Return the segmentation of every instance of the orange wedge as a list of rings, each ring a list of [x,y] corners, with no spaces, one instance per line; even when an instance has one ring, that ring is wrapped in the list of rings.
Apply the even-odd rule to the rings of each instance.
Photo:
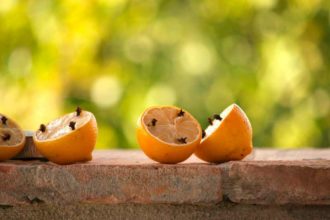
[[[192,155],[201,140],[202,132],[201,128],[197,120],[188,112],[173,106],[158,106],[146,109],[142,114],[138,121],[137,134],[137,139],[140,146],[146,155],[157,162],[171,164],[182,162]]]
[[[13,121],[7,117],[1,114],[0,115],[0,161],[7,160],[12,158],[18,154],[23,148],[25,144],[25,137],[24,133],[20,127]]]
[[[251,152],[253,148],[252,141],[252,128],[248,118],[241,108],[237,104],[233,104],[228,107],[219,115],[214,115],[213,119],[209,118],[210,124],[205,131],[205,136],[202,140],[200,146],[196,149],[195,155],[201,159],[208,162],[218,163],[233,160],[241,160]]]
[[[77,162],[82,162],[92,160],[92,152],[96,143],[98,131],[96,119],[92,113],[87,111],[83,111],[78,107],[76,111],[65,115],[53,121],[46,125],[41,125],[39,130],[34,134],[33,139],[36,147],[41,154],[51,161],[58,164],[71,164]]]

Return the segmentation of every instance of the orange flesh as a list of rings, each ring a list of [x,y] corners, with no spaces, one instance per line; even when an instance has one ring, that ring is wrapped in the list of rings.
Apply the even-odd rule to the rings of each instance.
[[[76,112],[71,113],[64,116],[53,121],[46,125],[46,130],[47,131],[43,132],[39,130],[36,133],[36,138],[41,141],[43,140],[47,140],[54,139],[64,136],[72,132],[73,132],[72,128],[69,126],[70,122],[75,122],[75,130],[76,130],[82,127],[89,121],[91,117],[90,113],[84,111],[83,110],[79,116],[78,117]]]
[[[24,137],[24,135],[17,125],[9,119],[7,119],[6,124],[3,124],[0,120],[0,146],[15,146],[23,141]],[[2,138],[6,135],[10,135],[10,137],[8,140],[4,140],[4,138]],[[0,115],[0,119],[4,116]]]
[[[222,119],[221,121],[216,119],[212,120],[212,125],[208,126],[205,132],[206,134],[205,138],[201,142],[201,143],[195,152],[195,155],[201,159],[207,161],[207,162],[218,163],[224,162],[232,160],[241,160],[251,152],[253,148],[252,137],[252,128],[248,118],[242,109],[236,104],[232,104],[223,111],[220,115]]]
[[[215,130],[217,130],[220,126],[223,120],[219,121],[221,120],[213,119],[212,124],[213,125],[209,125],[205,130],[206,135],[205,136],[202,141],[208,136],[212,134]],[[234,106],[232,105],[228,107],[221,113],[220,114],[220,115],[222,119],[226,118],[226,116],[230,113]]]
[[[152,135],[160,140],[169,144],[178,145],[187,144],[192,142],[196,140],[199,136],[199,131],[198,126],[199,126],[189,113],[185,112],[183,116],[178,116],[180,110],[174,108],[166,107],[159,108],[154,108],[145,113],[142,119],[142,121],[147,131]],[[187,143],[182,143],[177,139],[186,138],[185,141]],[[153,127],[152,123],[153,118],[154,119],[158,120]]]

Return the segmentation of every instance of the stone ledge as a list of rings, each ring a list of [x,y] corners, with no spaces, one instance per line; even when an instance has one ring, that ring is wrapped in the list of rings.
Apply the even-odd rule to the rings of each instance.
[[[306,161],[259,161],[231,162],[226,165],[227,172],[222,172],[227,176],[222,176],[223,180],[223,194],[227,196],[229,200],[236,203],[253,204],[311,204],[315,205],[330,204],[330,160],[310,160]]]
[[[223,203],[223,200],[241,204],[278,205],[288,204],[299,205],[330,205],[330,150],[307,150],[292,151],[266,150],[260,149],[244,160],[226,163],[218,165],[205,163],[193,157],[183,163],[174,165],[165,165],[156,163],[150,160],[140,151],[124,151],[112,150],[95,152],[93,161],[88,163],[60,166],[49,162],[33,161],[8,161],[0,163],[0,206],[5,207],[33,205],[85,204],[96,205],[136,204],[153,205],[159,204],[204,205],[214,205]]]
[[[277,206],[272,206],[264,205],[261,207],[257,205],[235,204],[223,202],[221,204],[207,205],[193,205],[183,204],[179,205],[167,204],[80,204],[58,205],[37,204],[28,206],[0,207],[0,219],[10,220],[25,219],[39,219],[56,220],[60,219],[81,220],[89,220],[93,219],[98,220],[102,219],[153,220],[160,220],[177,219],[181,220],[202,219],[212,219],[216,220],[220,219],[227,220],[254,220],[258,219],[279,220],[287,219],[291,220],[295,219],[300,220],[321,220],[330,219],[330,206],[317,206],[303,205],[297,206],[293,205]]]

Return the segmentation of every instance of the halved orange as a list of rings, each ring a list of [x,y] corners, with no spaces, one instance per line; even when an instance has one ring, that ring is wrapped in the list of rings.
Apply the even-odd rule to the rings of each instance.
[[[0,161],[7,160],[12,158],[18,154],[23,148],[25,144],[25,136],[23,131],[22,130],[15,122],[4,115],[0,114]]]
[[[202,138],[202,130],[197,120],[188,112],[179,108],[172,106],[158,106],[154,107],[150,107],[144,111],[138,120],[137,135],[137,139],[140,146],[146,155],[157,162],[171,164],[182,162],[192,155]]]
[[[53,121],[46,125],[42,124],[39,129],[34,135],[33,138],[36,147],[41,154],[51,161],[58,164],[71,164],[71,163],[88,161],[92,159],[92,152],[96,143],[98,131],[96,119],[92,113],[87,111],[83,111],[78,107],[76,111],[65,115]]]
[[[195,153],[196,156],[205,161],[210,162],[217,163],[224,162],[232,160],[241,160],[251,152],[253,148],[252,139],[252,128],[248,118],[242,109],[236,104],[233,104],[228,107],[220,114],[214,114],[213,119],[209,118],[210,124],[205,131],[205,136],[202,140]]]

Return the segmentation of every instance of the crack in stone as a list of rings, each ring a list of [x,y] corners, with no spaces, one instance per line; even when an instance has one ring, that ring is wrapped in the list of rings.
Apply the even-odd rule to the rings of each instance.
[[[0,204],[0,209],[6,209],[13,208],[13,205],[5,204]]]
[[[31,204],[38,204],[45,203],[45,201],[37,197],[33,196],[25,196],[24,198]]]

